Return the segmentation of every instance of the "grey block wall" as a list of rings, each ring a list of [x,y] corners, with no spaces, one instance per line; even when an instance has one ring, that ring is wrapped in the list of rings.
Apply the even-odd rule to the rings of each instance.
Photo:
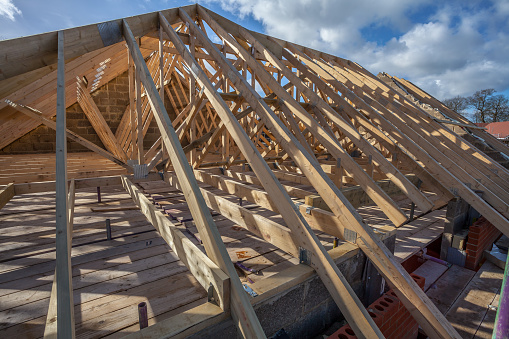
[[[283,328],[291,338],[312,338],[331,325],[336,321],[343,319],[340,311],[319,277],[315,274],[304,282],[272,297],[255,304],[254,308],[266,335],[270,338],[278,331]],[[362,302],[366,301],[366,292],[370,290],[371,298],[375,297],[376,291],[380,292],[382,279],[377,273],[369,273],[369,269],[365,272],[368,263],[365,255],[360,250],[356,255],[340,263],[338,267]],[[188,338],[241,338],[233,322],[229,319],[199,332]],[[383,241],[393,253],[395,242],[395,235]],[[369,283],[367,278],[371,275]],[[375,298],[379,297],[381,293]]]

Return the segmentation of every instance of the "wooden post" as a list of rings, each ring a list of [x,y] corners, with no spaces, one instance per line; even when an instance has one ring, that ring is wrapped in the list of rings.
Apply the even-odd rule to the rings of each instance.
[[[56,138],[56,275],[57,307],[57,330],[58,338],[75,338],[75,333],[73,292],[72,285],[71,262],[71,231],[69,221],[67,177],[67,169],[66,165],[67,155],[66,124],[65,83],[64,37],[64,31],[58,31],[58,65],[57,88],[57,118],[56,123],[57,127]]]
[[[159,63],[159,77],[160,89],[159,94],[164,107],[164,92],[165,94],[164,85],[164,80],[165,76],[164,71],[164,47],[163,42],[164,44],[163,35],[163,31],[162,27],[159,27],[159,54],[160,58]],[[162,153],[161,157],[164,158],[166,153],[164,143],[161,143],[161,153]]]
[[[192,75],[188,78],[190,79],[189,94],[190,101],[190,105],[194,105],[196,100],[195,93],[196,95],[196,81]],[[197,137],[196,132],[197,132],[196,127],[196,118],[191,121],[190,131],[189,129],[190,142],[194,141]],[[190,33],[190,41],[189,48],[192,56],[194,57],[196,53],[195,44],[195,37]],[[192,148],[189,155],[191,164],[195,164],[197,154],[196,149]],[[195,110],[201,110],[201,107],[196,107]]]
[[[136,89],[135,87],[136,95],[136,109],[137,117],[136,115],[137,127],[137,156],[139,164],[140,165],[144,164],[143,136],[143,126],[141,98],[141,87],[140,74],[141,70],[139,65],[136,65],[135,70],[135,77]]]
[[[128,57],[128,66],[129,88],[129,96],[130,104],[129,108],[130,112],[131,137],[131,159],[137,159],[136,134],[136,112],[137,108],[136,103],[136,80],[134,64],[132,57],[127,49]]]

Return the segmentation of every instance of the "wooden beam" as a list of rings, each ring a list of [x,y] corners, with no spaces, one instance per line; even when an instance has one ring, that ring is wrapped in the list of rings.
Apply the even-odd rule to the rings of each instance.
[[[426,170],[436,178],[444,186],[452,189],[504,233],[509,235],[509,222],[506,217],[481,198],[470,188],[465,185],[464,182],[472,182],[472,178],[462,169],[460,168],[432,145],[424,138],[420,136],[412,129],[407,126],[402,120],[392,117],[392,113],[388,112],[386,108],[379,104],[378,109],[387,111],[384,117],[380,113],[367,103],[377,104],[372,99],[367,102],[360,99],[356,93],[350,91],[346,86],[331,75],[326,76],[325,72],[322,76],[336,90],[342,93],[345,97],[362,109],[362,113],[374,123],[390,134],[400,145],[404,145],[405,149],[420,161],[424,165]],[[318,72],[321,72],[319,67],[311,62],[307,64]],[[493,201],[506,206],[497,197],[490,195]],[[476,182],[475,188],[483,190],[481,185]],[[368,96],[363,99],[368,100]]]
[[[243,207],[223,197],[201,188],[201,190],[208,207],[214,210],[233,222],[261,238],[295,257],[299,257],[299,250],[293,241],[290,229]],[[175,176],[170,173],[165,173],[165,181],[171,184],[174,188],[181,189]]]
[[[66,128],[66,134],[67,138],[78,143],[87,148],[95,152],[117,164],[125,168],[129,168],[129,166],[109,152],[103,149],[91,142],[83,138],[77,134]],[[20,112],[38,121],[51,129],[56,130],[57,127],[55,122],[49,119],[45,118],[43,114],[34,110],[34,109],[10,101],[10,105]]]
[[[167,243],[191,272],[204,289],[207,291],[211,283],[214,287],[214,297],[219,306],[223,309],[225,308],[225,303],[229,302],[229,277],[214,263],[175,226],[161,211],[157,209],[145,195],[128,179],[124,176],[120,177],[125,190],[130,194],[133,200],[150,223],[154,226],[161,236]]]
[[[135,95],[136,115],[136,119],[137,135],[136,139],[137,149],[137,154],[138,164],[140,165],[144,164],[144,159],[143,154],[144,156],[143,137],[143,117],[142,106],[141,89],[140,74],[141,70],[139,68],[139,64],[135,68]],[[143,61],[144,65],[146,66],[145,62]]]
[[[130,125],[131,129],[130,130],[131,152],[131,159],[135,159],[137,153],[136,138],[134,137],[136,134],[136,107],[137,109],[136,101],[135,92],[136,94],[135,74],[134,63],[128,49],[127,51],[128,55],[128,66],[129,96],[129,109]]]
[[[279,204],[278,209],[295,236],[294,241],[301,246],[305,246],[311,253],[311,264],[317,271],[340,307],[353,324],[363,328],[362,332],[368,337],[376,338],[380,332],[344,278],[330,258],[314,234],[299,216],[289,197],[268,169],[267,165],[234,116],[230,109],[214,89],[209,79],[175,34],[172,41],[196,79],[205,90],[206,95],[237,144],[259,178],[263,177],[265,189],[272,194],[275,201]],[[184,22],[189,25],[190,30],[221,67],[228,75],[238,90],[242,91],[246,100],[253,107],[266,105],[262,100],[258,101],[259,96],[239,75],[238,71],[225,59],[223,54],[219,51],[186,13],[181,10],[180,15]],[[233,73],[237,74],[238,78],[233,78]]]
[[[109,187],[114,186],[121,186],[122,184],[119,175],[115,176],[109,176],[90,178],[74,179],[75,181],[76,189],[91,188],[107,186]],[[41,182],[24,183],[14,184],[15,194],[17,195],[56,191],[56,181],[45,181]],[[149,181],[160,180],[160,175],[155,173],[149,173],[148,177],[143,179],[143,181]],[[140,180],[138,179],[133,179],[132,175],[127,177],[132,181],[137,182]],[[0,190],[5,188],[8,186],[0,186]]]
[[[497,163],[447,128],[437,123],[426,113],[404,98],[401,99],[401,104],[393,101],[391,96],[381,89],[387,86],[375,78],[378,83],[372,83],[371,77],[364,77],[364,87],[376,88],[375,92],[370,91],[367,96],[359,86],[353,86],[355,92],[374,108],[408,135],[431,155],[463,182],[470,184],[472,188],[484,191],[483,198],[502,213],[509,212],[509,205],[503,203],[509,199],[509,172]],[[338,79],[345,79],[349,82],[358,85],[361,81],[347,72],[339,72],[334,68],[318,60],[320,68],[331,69]],[[470,161],[465,161],[470,157]],[[493,172],[494,168],[497,173]]]
[[[301,120],[301,121],[319,141],[336,159],[340,158],[344,168],[348,170],[354,178],[357,183],[362,186],[374,201],[395,225],[401,225],[407,221],[407,217],[404,213],[375,183],[349,155],[340,145],[337,140],[329,133],[307,112],[302,107],[289,93],[282,88],[274,77],[265,71],[252,57],[247,51],[240,46],[236,40],[228,36],[227,32],[223,29],[215,25],[214,29],[236,52],[253,69],[262,82],[266,82],[283,103],[281,105],[286,107]],[[248,37],[250,41],[258,50],[260,47],[267,57],[282,70],[287,70],[283,73],[292,79],[291,83],[295,85],[297,80],[302,86],[298,88],[310,90],[299,81],[301,80],[292,73],[257,41],[241,28],[240,33]],[[317,99],[314,104],[320,105],[324,107],[328,105]],[[293,79],[290,73],[296,78],[297,79]],[[361,136],[359,140],[365,140]],[[386,159],[380,154],[380,158]],[[429,203],[430,209],[433,205]],[[357,131],[351,133],[358,134]],[[394,171],[400,173],[395,168]],[[312,152],[310,156],[314,156]]]
[[[219,189],[262,207],[278,213],[280,213],[277,207],[277,203],[268,192],[255,188],[250,185],[245,184],[217,175],[209,173],[203,170],[195,170],[195,174],[198,180],[202,182],[215,187]],[[344,239],[345,226],[335,217],[333,213],[320,209],[313,209],[313,206],[302,204],[297,204],[302,216],[312,229],[319,230],[336,237]]]
[[[446,106],[435,98],[430,95],[407,80],[398,78],[387,74],[387,76],[391,78],[405,88],[421,101],[430,104],[431,106],[439,109],[441,113],[449,117],[449,118],[457,120],[465,124],[474,135],[482,139],[491,147],[509,157],[509,147],[501,142],[490,134],[475,127],[478,127],[464,117]]]
[[[140,77],[146,92],[164,142],[169,152],[172,165],[182,186],[185,197],[197,226],[207,254],[231,279],[231,297],[232,315],[239,324],[246,336],[258,337],[264,337],[263,331],[254,311],[241,284],[235,269],[231,261],[210,213],[200,192],[198,185],[166,111],[157,92],[156,87],[145,64],[135,39],[126,21],[123,21],[124,35],[136,65],[140,68]],[[160,23],[167,34],[178,39],[176,33],[161,13],[159,17]],[[229,302],[225,302],[225,310],[229,306]]]
[[[54,46],[56,38],[56,32],[46,33],[9,40],[0,41],[0,48],[3,52],[4,56],[0,65],[0,80],[6,79],[19,74],[42,67],[55,64],[57,63],[57,48]],[[157,29],[158,25],[158,11],[146,14],[90,25],[67,29],[63,31],[66,39],[65,46],[66,51],[65,56],[66,60],[71,60],[87,52],[90,52],[108,46],[110,43],[105,44],[105,40],[101,37],[101,27],[112,27],[111,29],[121,30],[123,19],[131,26],[135,36],[142,36]],[[162,11],[168,18],[172,24],[178,22],[178,8],[173,8]],[[192,15],[194,15],[196,9],[195,4],[181,7]],[[25,61],[22,63],[18,62],[21,58]]]
[[[374,203],[373,202],[360,186],[349,186],[351,187],[342,188],[341,191],[354,207],[356,208],[370,204]],[[380,180],[376,182],[389,196],[396,196],[402,194],[401,190],[389,180],[385,179],[386,180]],[[315,207],[330,211],[330,210],[321,197],[313,194],[305,197],[306,204]],[[412,183],[417,184],[418,180],[418,177],[412,174],[407,176]]]
[[[65,85],[64,35],[63,31],[58,31],[58,66],[57,89],[56,154],[56,263],[56,281],[57,303],[57,333],[59,338],[75,338],[74,310],[71,265],[71,242],[72,232],[69,228],[69,214],[66,157],[67,159],[66,124]]]
[[[449,125],[464,127],[471,129],[487,130],[485,129],[487,128],[478,126],[472,124],[468,124],[457,122],[452,120],[448,120],[438,119],[435,118],[434,120],[439,123]]]
[[[364,247],[365,252],[380,271],[387,281],[393,286],[407,307],[411,309],[412,315],[418,319],[420,324],[431,337],[450,337],[459,338],[458,334],[405,270],[395,261],[393,256],[383,243],[376,236],[373,232],[362,220],[360,216],[332,182],[325,174],[317,162],[312,160],[299,144],[296,139],[289,136],[289,132],[280,121],[263,102],[257,101],[260,108],[260,115],[273,134],[279,134],[280,142],[320,194],[324,198],[336,217],[340,219],[341,223],[350,227],[356,232],[357,237],[362,238],[362,242],[369,244]],[[236,79],[237,89],[243,92],[246,101],[250,102],[250,92],[255,98],[259,97],[251,87],[243,85],[245,81],[242,77],[240,81]],[[198,13],[216,32],[220,29],[200,6],[198,6]],[[356,333],[363,336],[363,329],[358,326],[357,319],[351,319],[351,314],[347,313],[345,316]],[[215,57],[219,64],[220,53],[213,48],[209,48],[208,52]],[[226,69],[231,66],[223,59],[220,66]],[[231,40],[223,29],[223,34],[218,34],[226,40]],[[237,75],[233,69],[229,74],[233,77]],[[358,316],[370,318],[363,314]],[[194,25],[188,20],[190,27]],[[256,107],[254,102],[250,104]]]
[[[78,96],[78,101],[88,119],[99,137],[107,149],[125,162],[127,160],[127,156],[120,146],[115,136],[112,132],[100,111],[95,103],[88,90],[83,84],[81,80],[77,81],[78,87],[78,91],[81,95]]]
[[[224,170],[224,174],[230,177],[250,183],[256,185],[263,186],[262,182],[254,176],[239,172],[231,170]],[[301,199],[303,199],[311,194],[311,192],[295,187],[288,185],[282,185],[282,186],[290,196]]]
[[[428,211],[434,206],[413,184],[408,181],[400,171],[396,168],[378,151],[354,128],[349,124],[323,100],[315,93],[310,89],[287,68],[279,62],[278,67],[283,68],[283,74],[291,79],[290,81],[296,85],[310,100],[311,105],[322,111],[325,116],[329,119],[351,140],[367,155],[371,155],[376,165],[382,169],[389,179],[395,183],[403,192],[423,210]],[[316,76],[313,77],[311,73],[301,63],[285,50],[283,50],[285,57],[289,57],[292,64],[319,88],[323,90],[327,85]],[[266,49],[266,53],[276,62],[278,61]],[[346,164],[342,161],[343,165],[347,170]],[[252,38],[246,33],[247,38]],[[256,44],[262,46],[259,42]]]
[[[14,185],[15,184],[11,183],[4,188],[0,189],[0,209],[4,207],[14,196],[15,194],[15,190]]]
[[[44,339],[57,339],[58,337],[57,333],[58,327],[57,304],[57,273],[55,268],[52,287],[44,332]],[[68,246],[72,248],[72,235],[74,214],[75,194],[75,181],[76,180],[72,179],[69,186],[69,190],[67,199],[68,207],[68,229],[70,233],[68,240]]]

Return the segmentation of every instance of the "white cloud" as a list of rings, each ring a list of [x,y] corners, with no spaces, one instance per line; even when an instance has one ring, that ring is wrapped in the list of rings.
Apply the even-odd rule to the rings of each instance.
[[[441,4],[431,0],[392,0],[382,1],[360,0],[355,1],[345,0],[202,0],[205,6],[209,3],[221,4],[222,8],[242,17],[250,15],[263,24],[267,34],[271,35],[356,61],[374,73],[383,72],[407,78],[439,98],[444,98],[457,95],[468,95],[479,89],[493,87],[500,91],[509,89],[509,65],[507,57],[509,53],[509,6],[507,0],[493,0],[489,2],[478,0],[465,1],[453,0]],[[366,30],[380,28],[394,32],[395,36],[387,42],[368,41],[363,34]],[[410,20],[416,17],[420,18],[419,23]]]
[[[0,0],[0,16],[4,16],[8,18],[13,21],[15,21],[15,14],[20,15],[23,13],[13,4],[12,0]]]

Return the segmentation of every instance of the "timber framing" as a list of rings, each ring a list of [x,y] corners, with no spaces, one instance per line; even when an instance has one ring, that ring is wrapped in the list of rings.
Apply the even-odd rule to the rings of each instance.
[[[411,221],[394,196],[406,198],[424,214],[440,208],[456,196],[465,200],[502,232],[509,236],[509,171],[466,138],[467,133],[482,141],[488,150],[509,156],[507,147],[410,82],[384,73],[376,77],[354,62],[248,30],[196,4],[118,20],[0,42],[0,146],[4,148],[42,124],[56,131],[56,181],[3,183],[0,187],[0,210],[18,195],[56,191],[56,266],[43,337],[72,338],[76,336],[71,261],[75,193],[82,188],[120,186],[207,294],[208,301],[133,334],[131,338],[184,337],[231,317],[244,338],[267,337],[253,307],[257,300],[269,298],[270,288],[253,300],[245,291],[213,216],[220,216],[301,262],[303,274],[291,280],[297,283],[315,271],[357,336],[367,338],[384,337],[337,265],[339,254],[364,253],[430,338],[460,338],[457,332],[398,262],[383,241],[399,227]],[[68,180],[67,142],[75,142],[124,169],[123,175]],[[191,220],[199,235],[199,244],[187,236],[180,224],[168,217],[162,203],[158,208],[137,183],[150,180],[184,199],[190,215],[182,220]],[[128,104],[115,129],[109,123],[93,95],[101,86],[126,72],[128,77]],[[96,145],[66,126],[66,108],[78,104],[103,145]],[[392,225],[374,230],[361,216],[357,208],[373,203]],[[342,240],[341,248],[327,251],[318,236],[319,231]],[[143,143],[152,121],[157,125],[157,140],[146,150]],[[436,117],[424,104],[442,114]],[[273,288],[278,290],[291,283],[285,282]]]

